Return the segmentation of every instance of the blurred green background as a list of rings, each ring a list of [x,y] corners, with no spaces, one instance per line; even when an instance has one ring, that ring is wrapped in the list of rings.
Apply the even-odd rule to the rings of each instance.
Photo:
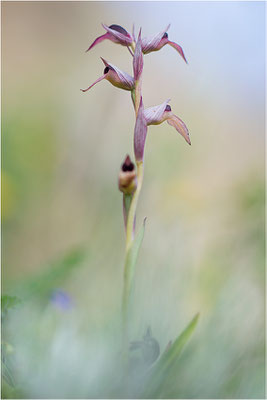
[[[91,349],[95,349],[99,337],[112,329],[120,309],[125,240],[122,213],[122,197],[117,188],[118,170],[126,154],[133,155],[134,112],[129,94],[103,81],[86,93],[79,92],[96,80],[103,72],[102,57],[131,74],[131,57],[126,48],[105,41],[86,53],[84,52],[96,37],[104,33],[100,23],[121,25],[130,31],[133,23],[145,36],[157,33],[170,23],[169,38],[182,46],[189,64],[185,64],[176,51],[168,46],[144,57],[143,95],[145,107],[156,105],[171,97],[171,108],[188,126],[192,143],[191,148],[167,123],[149,128],[145,154],[145,177],[139,206],[137,224],[147,217],[146,233],[138,261],[132,308],[131,337],[141,337],[149,324],[162,349],[184,328],[196,312],[200,312],[200,322],[194,337],[182,356],[177,379],[162,396],[173,398],[264,398],[264,203],[265,7],[264,2],[2,2],[2,293],[21,296],[25,288],[34,288],[31,300],[8,316],[7,333],[14,350],[12,354],[16,378],[28,397],[87,397],[88,387],[77,384],[77,376],[86,381],[88,357],[83,345],[84,336],[90,339]],[[62,280],[51,275],[43,304],[39,304],[45,274],[60,260],[79,247],[86,253],[80,266]],[[59,288],[69,294],[73,305],[70,312],[53,314],[49,300],[49,289]],[[101,369],[91,356],[91,379],[99,382]],[[44,339],[48,342],[43,359],[36,349]],[[71,378],[69,366],[77,372],[76,378]],[[52,337],[45,333],[48,325],[53,333]],[[46,319],[55,318],[51,327]]]

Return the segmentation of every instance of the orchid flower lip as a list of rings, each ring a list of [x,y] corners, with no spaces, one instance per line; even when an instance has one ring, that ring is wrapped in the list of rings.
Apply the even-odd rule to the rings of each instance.
[[[167,44],[168,44],[176,50],[184,60],[188,65],[188,62],[184,54],[182,47],[176,43],[169,40],[168,39]]]
[[[83,92],[85,92],[92,88],[94,85],[104,79],[106,79],[106,75],[105,74],[103,75],[99,78],[92,84],[86,89],[79,89]]]

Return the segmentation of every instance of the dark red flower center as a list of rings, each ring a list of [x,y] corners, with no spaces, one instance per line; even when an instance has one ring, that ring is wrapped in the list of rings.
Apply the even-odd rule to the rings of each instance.
[[[169,33],[165,32],[162,38],[163,39],[164,38],[168,38],[168,34]]]
[[[134,170],[134,164],[132,163],[128,165],[127,164],[123,164],[122,167],[122,171],[124,172],[128,172],[128,171],[130,172]]]
[[[123,172],[129,172],[133,171],[135,167],[133,163],[132,163],[130,158],[128,154],[121,168]]]
[[[114,24],[112,25],[110,25],[109,28],[114,30],[118,32],[127,36],[128,34],[126,30],[122,27],[118,25]]]
[[[165,111],[171,111],[171,109],[170,105],[167,105],[165,109]]]

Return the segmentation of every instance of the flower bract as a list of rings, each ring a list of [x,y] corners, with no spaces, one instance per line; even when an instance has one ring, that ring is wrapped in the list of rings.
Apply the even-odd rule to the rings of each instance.
[[[143,161],[145,143],[146,139],[147,131],[147,124],[144,113],[144,107],[142,97],[141,97],[138,111],[137,116],[134,132],[134,147],[135,157],[137,162]]]
[[[139,34],[138,39],[136,45],[133,60],[133,62],[134,78],[136,82],[140,77],[142,73],[143,69],[143,57],[141,41],[141,28]]]

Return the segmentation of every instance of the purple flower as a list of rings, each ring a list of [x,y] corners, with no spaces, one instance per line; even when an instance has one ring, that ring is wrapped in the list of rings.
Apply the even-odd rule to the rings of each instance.
[[[144,54],[147,54],[151,52],[160,50],[161,48],[167,44],[168,44],[177,50],[187,64],[187,61],[184,54],[184,53],[181,47],[177,43],[173,42],[168,39],[168,34],[167,32],[170,26],[170,23],[164,30],[158,33],[154,36],[149,38],[143,38],[142,41],[142,50]]]
[[[144,110],[144,115],[147,125],[156,125],[160,124],[165,121],[176,129],[184,138],[189,145],[191,145],[191,143],[188,130],[186,126],[182,120],[172,113],[171,107],[168,104],[170,98],[160,105],[148,108]]]
[[[90,46],[87,50],[88,51],[94,47],[96,45],[106,39],[111,40],[112,42],[120,44],[127,47],[131,45],[133,41],[133,39],[131,35],[122,27],[118,25],[114,24],[109,26],[109,27],[104,24],[102,24],[103,28],[107,31],[104,35],[100,36],[97,38],[95,40]]]
[[[73,304],[71,298],[66,292],[59,289],[55,289],[57,290],[54,290],[51,296],[51,301],[55,306],[56,307],[62,310],[67,310],[71,308]]]
[[[133,77],[122,71],[118,68],[112,64],[109,63],[101,57],[102,60],[105,65],[104,74],[99,78],[91,85],[86,89],[81,89],[81,91],[85,92],[89,90],[91,88],[97,83],[104,79],[108,80],[113,86],[117,87],[122,89],[131,91],[134,87],[135,83]]]
[[[137,162],[143,161],[145,143],[146,139],[147,131],[147,124],[144,113],[144,109],[142,97],[141,97],[138,111],[137,116],[134,132],[134,147],[135,157]]]

